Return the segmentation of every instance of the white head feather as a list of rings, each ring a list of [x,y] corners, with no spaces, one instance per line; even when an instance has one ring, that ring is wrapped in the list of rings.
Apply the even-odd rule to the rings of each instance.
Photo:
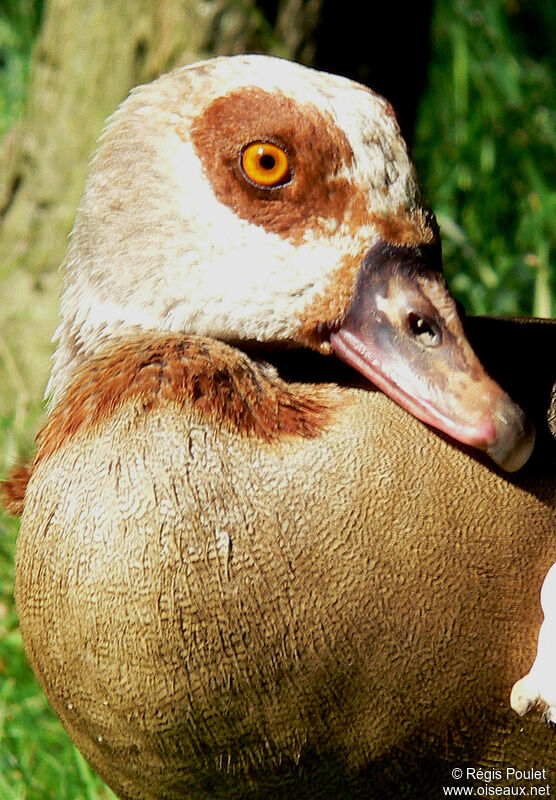
[[[289,62],[265,56],[240,56],[218,59],[178,69],[145,86],[136,88],[108,121],[92,165],[65,261],[65,286],[61,309],[62,320],[56,334],[58,344],[47,394],[57,401],[75,364],[110,339],[129,330],[150,330],[192,333],[230,340],[295,341],[304,310],[326,292],[332,275],[350,254],[356,256],[369,248],[378,234],[370,214],[387,216],[419,207],[419,190],[407,150],[389,104],[364,87],[343,78],[322,73]],[[354,157],[334,175],[349,182],[364,198],[370,217],[356,226],[327,216],[325,207],[322,219],[307,218],[307,231],[293,239],[240,216],[218,197],[191,137],[192,127],[216,99],[252,88],[292,99],[301,111],[310,108],[346,139]]]

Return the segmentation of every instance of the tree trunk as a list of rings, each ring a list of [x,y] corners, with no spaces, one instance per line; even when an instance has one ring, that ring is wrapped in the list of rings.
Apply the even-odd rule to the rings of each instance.
[[[97,0],[48,0],[39,37],[32,56],[30,84],[25,114],[19,126],[5,137],[0,155],[0,275],[0,348],[1,414],[16,414],[15,428],[21,430],[29,408],[36,407],[46,380],[60,286],[59,266],[81,193],[90,156],[104,121],[134,85],[148,81],[172,67],[217,54],[258,51],[309,61],[312,53],[311,34],[317,20],[321,0],[283,0],[278,6],[267,0],[264,12],[251,0]]]

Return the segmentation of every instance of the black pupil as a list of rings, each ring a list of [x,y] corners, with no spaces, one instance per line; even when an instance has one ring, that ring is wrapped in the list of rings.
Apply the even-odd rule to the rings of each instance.
[[[276,165],[276,160],[272,155],[268,154],[262,154],[259,162],[262,169],[269,171],[273,169]]]

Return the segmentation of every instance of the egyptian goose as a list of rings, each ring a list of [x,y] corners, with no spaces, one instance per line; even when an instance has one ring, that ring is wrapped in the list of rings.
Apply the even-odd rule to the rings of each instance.
[[[505,702],[534,649],[531,612],[538,605],[538,587],[556,553],[548,533],[554,530],[554,471],[534,461],[511,479],[471,447],[484,451],[505,470],[519,470],[533,449],[533,432],[523,413],[485,372],[470,346],[442,274],[439,233],[433,215],[423,206],[413,167],[389,103],[360,85],[267,56],[221,58],[177,70],[135,90],[109,120],[95,156],[68,250],[57,348],[48,389],[52,407],[29,475],[19,474],[23,511],[17,558],[16,597],[27,653],[51,703],[83,754],[120,797],[136,800],[230,797],[427,797],[422,764],[446,766],[472,742],[486,760],[506,747],[488,736],[509,724],[496,696]],[[527,521],[527,544],[519,543],[523,520]],[[523,559],[536,554],[524,578]],[[539,761],[539,749],[518,750]],[[509,751],[525,741],[507,737]],[[381,387],[414,417],[372,386]]]

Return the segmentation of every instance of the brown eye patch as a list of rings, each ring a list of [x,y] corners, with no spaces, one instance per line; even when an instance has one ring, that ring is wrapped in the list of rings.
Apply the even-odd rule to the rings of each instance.
[[[245,88],[230,93],[214,100],[195,121],[192,127],[192,140],[207,177],[218,200],[228,206],[240,217],[297,243],[309,229],[322,230],[330,220],[342,222],[357,193],[346,177],[340,177],[340,171],[352,163],[353,155],[345,134],[335,125],[331,118],[311,105],[298,103],[277,91],[272,93],[254,88]],[[286,154],[289,176],[284,172],[275,184],[262,182],[260,170],[276,179],[284,168],[282,158],[277,151],[263,152],[256,167],[256,177],[250,176],[244,157],[251,145],[272,144]]]

